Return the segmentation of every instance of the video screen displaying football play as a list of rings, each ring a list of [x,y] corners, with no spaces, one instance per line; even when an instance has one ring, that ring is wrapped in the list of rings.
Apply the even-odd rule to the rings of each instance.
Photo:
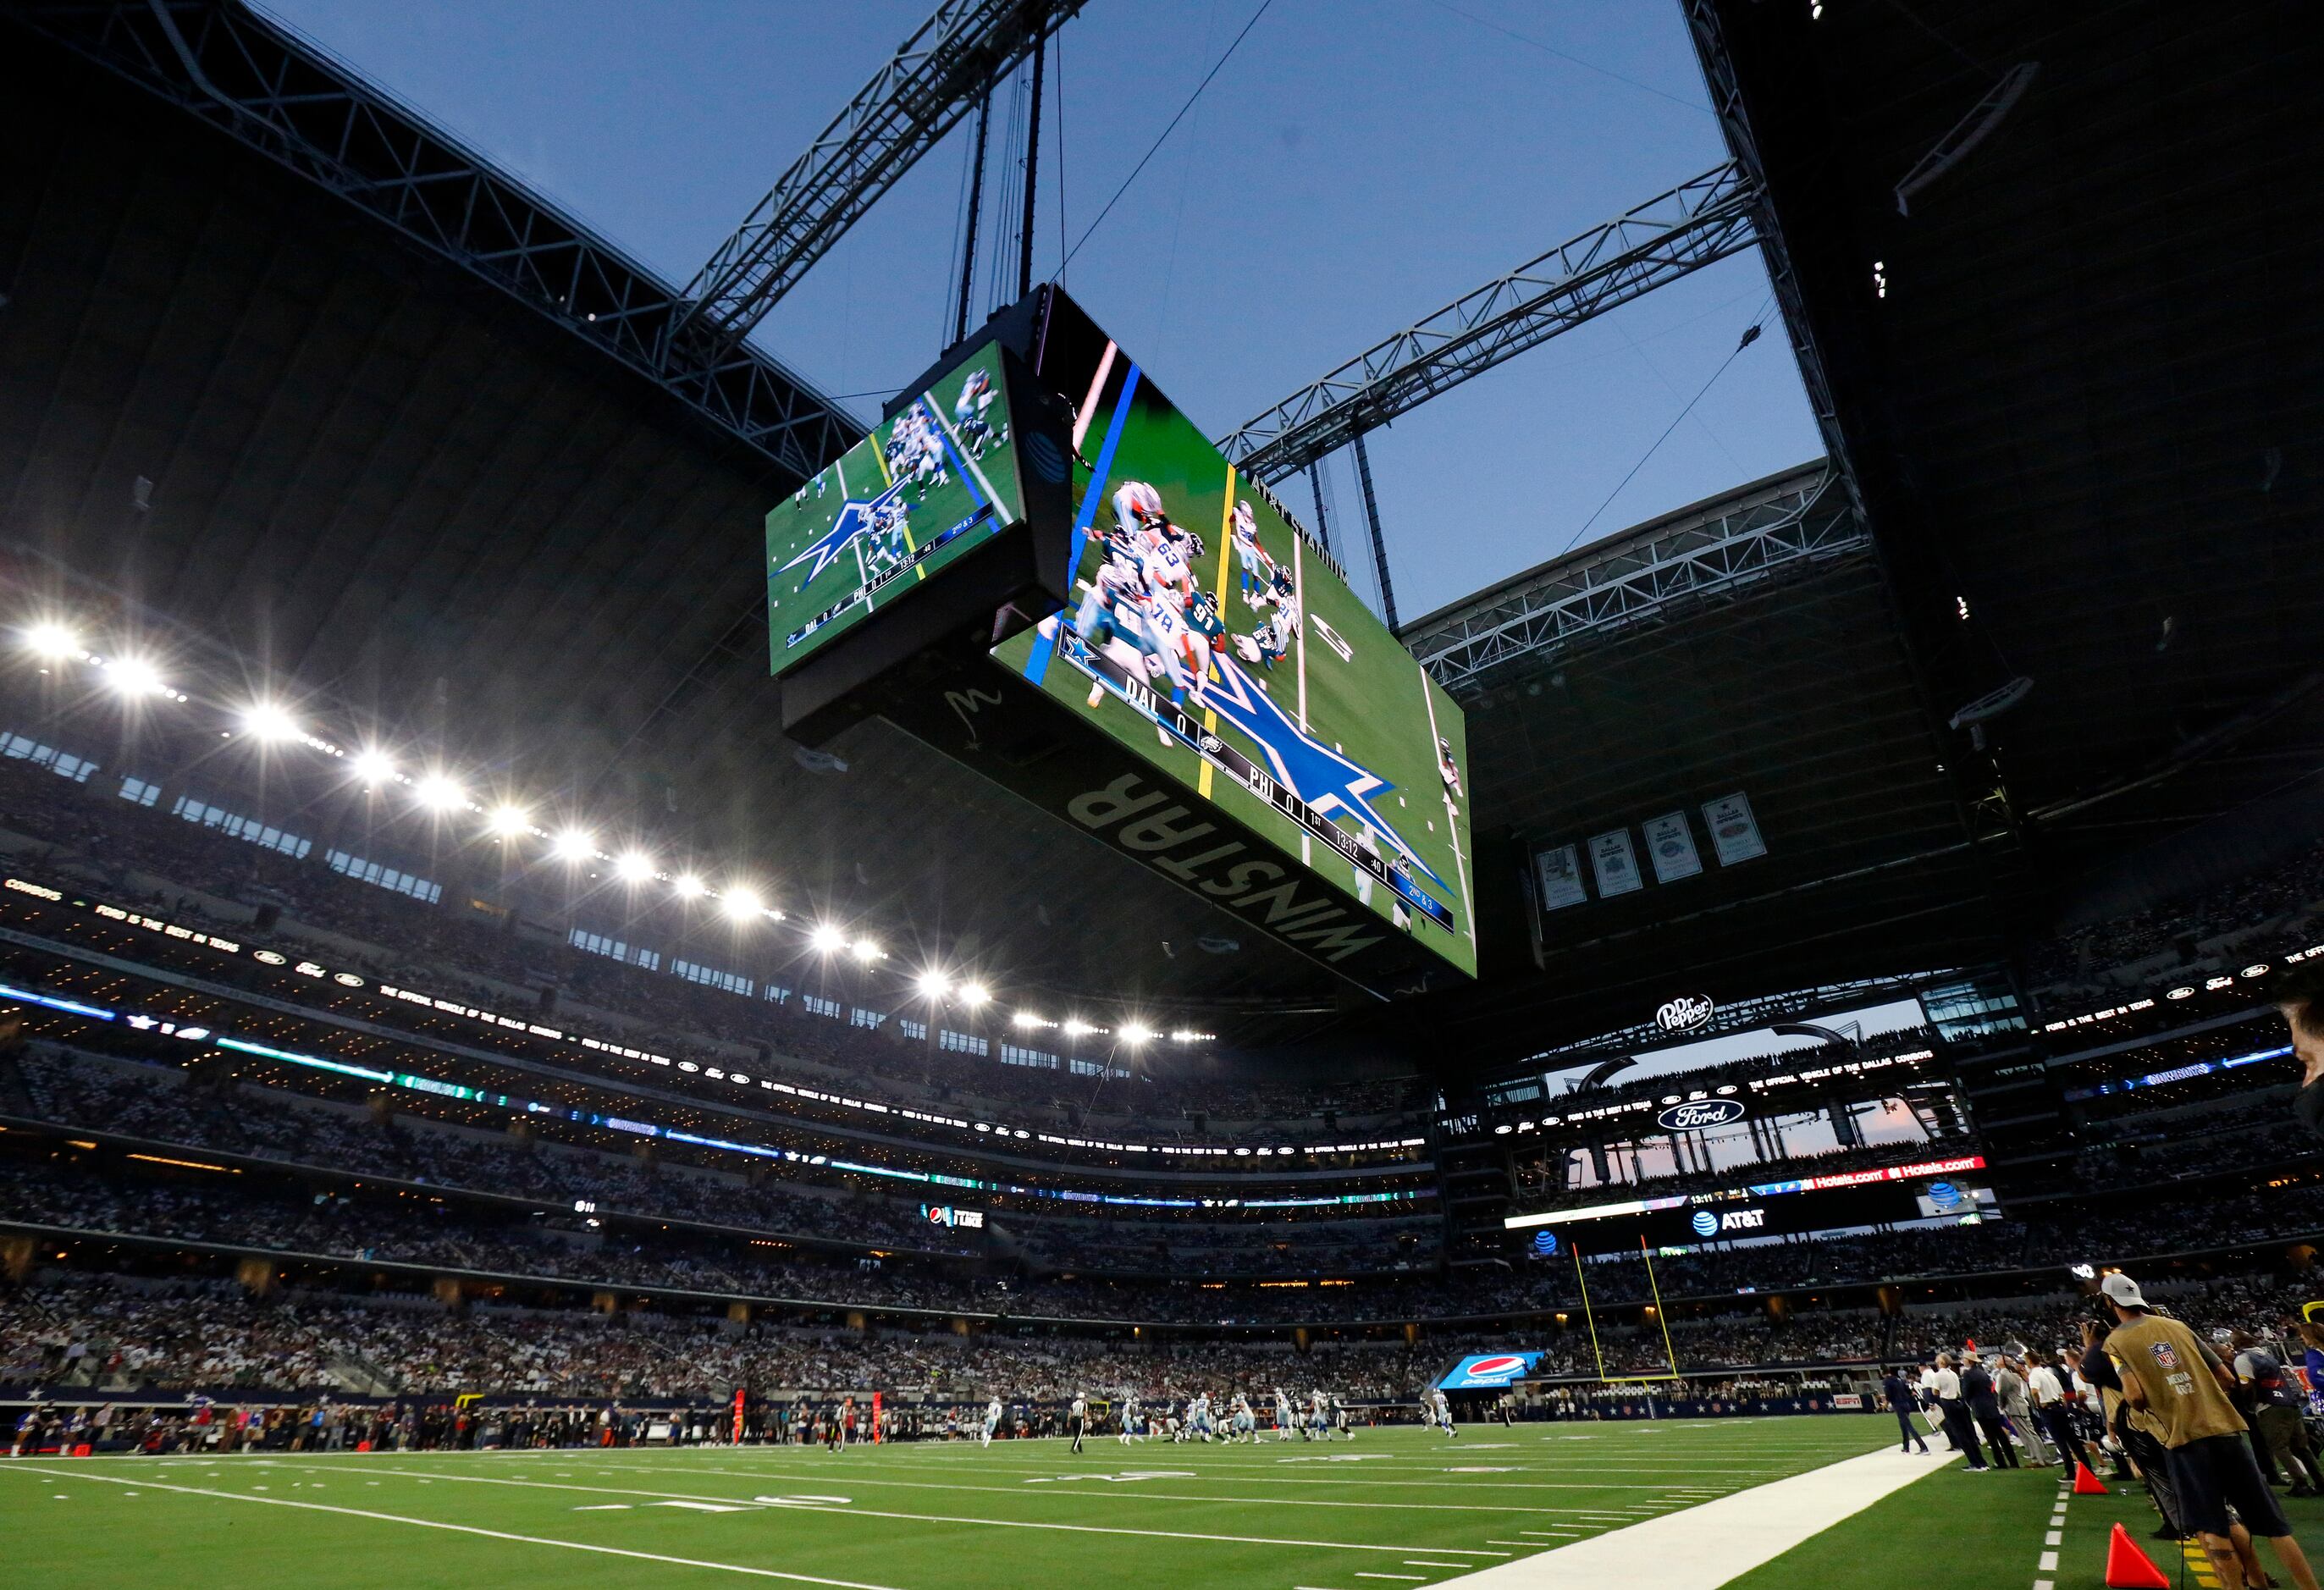
[[[1221,809],[1465,973],[1476,972],[1462,712],[1357,597],[1328,556],[1298,530],[1266,489],[1238,473],[1125,351],[1111,341],[1087,373],[1044,365],[1042,376],[1076,401],[1073,595],[1069,608],[995,649],[995,659],[1097,725],[1192,793]]]
[[[950,567],[1022,516],[1022,502],[997,346],[987,344],[769,513],[765,532],[771,670],[779,677],[844,633]]]

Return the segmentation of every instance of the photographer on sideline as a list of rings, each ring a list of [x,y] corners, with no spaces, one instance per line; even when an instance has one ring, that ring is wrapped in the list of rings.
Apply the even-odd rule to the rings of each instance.
[[[2248,1567],[2258,1575],[2252,1537],[2265,1536],[2298,1590],[2318,1590],[2317,1580],[2252,1452],[2246,1423],[2228,1397],[2234,1380],[2209,1348],[2184,1323],[2151,1312],[2136,1282],[2118,1271],[2106,1275],[2100,1290],[2117,1324],[2105,1344],[2105,1353],[2122,1384],[2125,1400],[2154,1419],[2168,1457],[2182,1521],[2199,1534],[2226,1590],[2243,1590]],[[2242,1521],[2231,1522],[2227,1511],[2231,1504]]]

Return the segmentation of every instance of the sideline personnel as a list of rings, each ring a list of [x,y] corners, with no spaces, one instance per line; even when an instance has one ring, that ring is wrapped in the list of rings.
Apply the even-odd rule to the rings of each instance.
[[[2251,1538],[2264,1535],[2298,1590],[2319,1590],[2318,1582],[2276,1499],[2259,1470],[2247,1438],[2247,1425],[2228,1397],[2232,1378],[2209,1348],[2184,1323],[2151,1313],[2136,1282],[2118,1272],[2107,1275],[2100,1290],[2117,1324],[2104,1345],[2131,1405],[2147,1410],[2159,1424],[2178,1493],[2182,1520],[2199,1534],[2226,1590],[2243,1590],[2247,1566],[2258,1575]],[[2232,1505],[2242,1521],[2230,1522],[2227,1506]]]
[[[1913,1414],[1917,1406],[1917,1400],[1913,1390],[1898,1370],[1892,1367],[1882,1381],[1883,1392],[1888,1406],[1896,1417],[1900,1429],[1900,1453],[1909,1453],[1916,1443],[1922,1455],[1928,1455],[1930,1448],[1913,1421]]]

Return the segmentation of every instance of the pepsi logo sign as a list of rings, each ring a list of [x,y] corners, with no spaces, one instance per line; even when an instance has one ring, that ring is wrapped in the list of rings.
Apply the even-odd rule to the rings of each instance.
[[[1678,1104],[1665,1107],[1656,1116],[1657,1124],[1667,1132],[1695,1132],[1729,1124],[1743,1118],[1747,1112],[1745,1105],[1736,1098],[1713,1098]]]
[[[1525,1370],[1527,1362],[1523,1354],[1502,1354],[1475,1359],[1464,1367],[1470,1380],[1507,1380],[1515,1377]]]
[[[1715,1012],[1713,1002],[1709,997],[1683,995],[1669,1000],[1657,1008],[1655,1022],[1666,1031],[1676,1032],[1689,1031],[1707,1023]]]

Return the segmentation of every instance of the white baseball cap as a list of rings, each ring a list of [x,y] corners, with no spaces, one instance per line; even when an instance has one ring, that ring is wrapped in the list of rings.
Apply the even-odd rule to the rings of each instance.
[[[2146,1306],[2139,1285],[2126,1274],[2117,1271],[2107,1274],[2101,1283],[2101,1290],[2107,1299],[2118,1306],[2128,1308],[2143,1308]]]

